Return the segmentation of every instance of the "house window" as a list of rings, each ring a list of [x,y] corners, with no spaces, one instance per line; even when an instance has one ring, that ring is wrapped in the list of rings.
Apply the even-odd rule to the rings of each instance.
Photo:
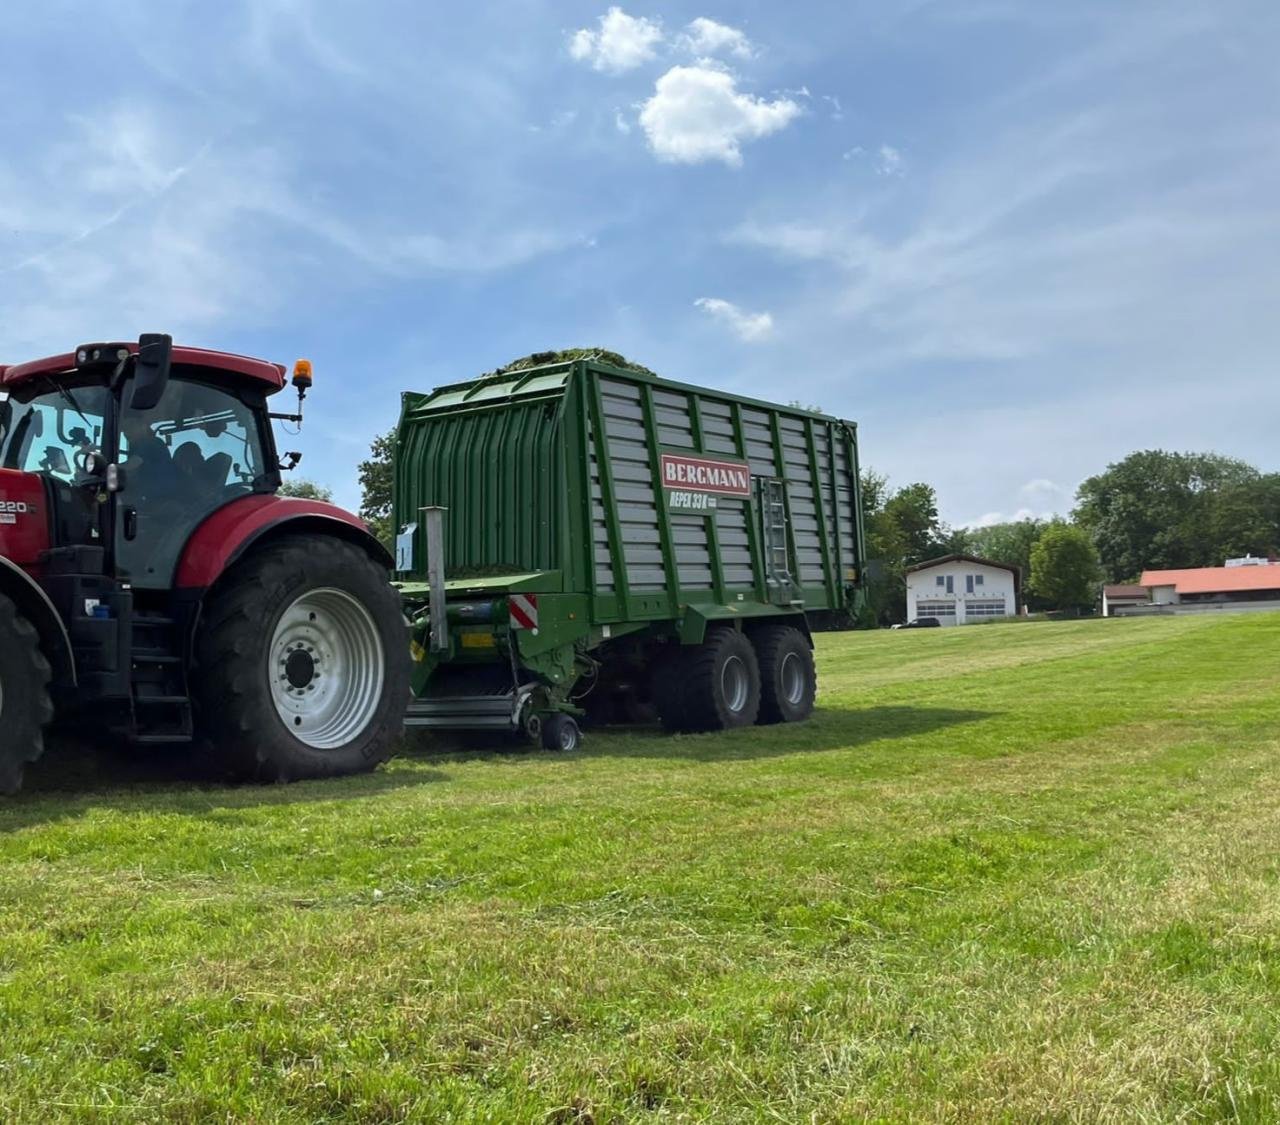
[[[922,600],[917,603],[916,612],[917,618],[932,617],[954,621],[956,614],[955,602],[926,601]]]
[[[945,581],[946,594],[954,594],[954,583],[953,576],[947,575]]]
[[[943,587],[945,584],[945,579],[942,575],[936,576],[936,583],[935,583],[937,587]]]
[[[979,587],[984,586],[984,577],[982,574],[974,575],[974,584]]]
[[[995,617],[1009,616],[1005,599],[987,599],[966,602],[965,609],[966,618]]]
[[[971,574],[966,576],[966,592],[971,595],[974,591],[975,583],[975,576]]]

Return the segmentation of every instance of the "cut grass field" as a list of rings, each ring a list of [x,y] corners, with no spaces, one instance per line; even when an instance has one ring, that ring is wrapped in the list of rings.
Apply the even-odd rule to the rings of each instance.
[[[0,807],[0,1118],[7,1120],[496,1121],[735,1120],[1277,1120],[1280,1104],[1280,614],[831,635],[819,638],[820,713],[806,726],[671,739],[650,731],[593,735],[582,754],[406,755],[378,774],[343,782],[232,790],[139,776],[113,783],[114,764],[56,751],[32,773],[30,791]]]

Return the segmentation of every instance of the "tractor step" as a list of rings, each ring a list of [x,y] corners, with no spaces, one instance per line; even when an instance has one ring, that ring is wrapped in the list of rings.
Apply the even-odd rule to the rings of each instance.
[[[160,649],[134,649],[131,653],[131,659],[134,664],[172,665],[181,664],[181,657]]]
[[[195,735],[191,701],[187,692],[186,669],[174,618],[164,614],[135,613],[132,620],[131,660],[133,705],[130,738],[136,744],[190,743]]]
[[[135,612],[132,619],[135,626],[150,627],[167,627],[172,626],[176,620],[168,616],[143,614]]]

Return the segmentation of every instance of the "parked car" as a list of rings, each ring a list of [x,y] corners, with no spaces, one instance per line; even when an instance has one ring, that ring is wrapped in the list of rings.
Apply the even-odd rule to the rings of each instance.
[[[940,627],[941,623],[938,618],[930,617],[924,617],[901,623],[895,624],[891,628],[895,630],[904,629],[929,628]]]

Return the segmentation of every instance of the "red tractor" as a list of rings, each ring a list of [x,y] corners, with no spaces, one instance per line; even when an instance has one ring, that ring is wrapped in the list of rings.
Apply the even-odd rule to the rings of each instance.
[[[273,438],[271,419],[297,420],[312,376],[304,360],[294,370],[299,414],[271,414],[267,400],[285,386],[285,368],[265,361],[173,344],[168,336],[148,335],[137,343],[86,344],[76,352],[0,369],[0,793],[19,788],[24,766],[42,753],[44,728],[56,715],[82,719],[135,744],[199,742],[231,774],[259,780],[289,780],[370,770],[393,752],[409,696],[409,645],[399,597],[389,583],[391,558],[358,518],[330,504],[278,496],[282,469]]]

